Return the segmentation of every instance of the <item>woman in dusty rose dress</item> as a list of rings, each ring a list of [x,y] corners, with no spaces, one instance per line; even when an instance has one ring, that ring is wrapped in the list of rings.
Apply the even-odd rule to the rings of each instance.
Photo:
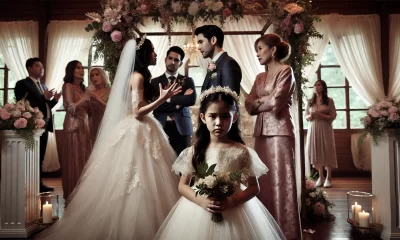
[[[64,154],[64,158],[61,164],[62,180],[64,198],[67,202],[68,197],[77,184],[86,163],[90,155],[92,148],[92,142],[89,124],[89,116],[91,112],[89,101],[91,95],[90,91],[86,90],[83,84],[84,72],[82,65],[79,61],[75,60],[68,63],[66,69],[66,74],[64,78],[64,83],[62,92],[64,105],[66,112],[64,123],[64,129],[66,134],[65,139]]]
[[[92,115],[90,119],[90,128],[91,132],[92,142],[94,144],[96,139],[97,133],[106,108],[106,106],[110,93],[111,89],[109,85],[109,80],[107,75],[103,69],[99,68],[92,68],[89,73],[91,85],[88,88],[93,94],[90,99],[90,103],[92,111]]]
[[[259,156],[270,170],[268,175],[259,178],[260,190],[258,197],[267,208],[277,222],[286,238],[290,240],[302,238],[296,188],[294,153],[294,128],[290,108],[292,104],[292,99],[295,86],[295,82],[291,67],[280,63],[289,56],[290,46],[285,42],[276,34],[267,34],[256,40],[255,47],[259,61],[261,65],[266,65],[266,72],[260,73],[257,77],[250,93],[246,99],[245,106],[249,114],[257,116],[254,133],[255,139],[255,149]]]
[[[332,122],[336,117],[336,110],[333,99],[328,97],[326,81],[319,80],[314,83],[314,93],[306,108],[306,120],[310,122],[307,135],[306,148],[306,152],[311,164],[319,171],[319,177],[316,183],[317,186],[331,187],[331,174],[332,168],[337,168],[337,162],[335,145],[334,132],[332,126]],[[324,166],[328,172],[326,178],[324,181],[323,168]]]

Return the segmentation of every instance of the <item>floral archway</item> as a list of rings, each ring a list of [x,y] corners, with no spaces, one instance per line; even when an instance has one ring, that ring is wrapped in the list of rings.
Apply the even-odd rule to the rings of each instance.
[[[298,106],[297,123],[300,127],[300,139],[304,139],[302,134],[303,130],[301,102],[303,94],[303,89],[308,81],[302,73],[303,69],[313,63],[315,54],[309,52],[309,38],[322,38],[312,24],[320,19],[314,14],[311,3],[306,0],[267,0],[262,5],[256,1],[240,0],[203,0],[191,1],[183,0],[179,1],[161,0],[102,0],[102,13],[89,13],[85,14],[94,21],[86,27],[86,31],[94,31],[94,43],[96,47],[95,58],[104,58],[104,69],[109,72],[111,80],[115,74],[121,52],[125,43],[130,39],[138,37],[141,33],[139,26],[144,24],[145,20],[151,17],[153,21],[159,23],[167,35],[173,35],[173,24],[183,24],[192,28],[200,26],[202,22],[215,22],[221,25],[229,21],[240,21],[245,13],[256,12],[266,19],[267,24],[259,31],[262,35],[271,24],[274,31],[291,45],[291,54],[287,62],[292,67],[297,83],[297,97]],[[301,185],[304,193],[305,186],[304,169],[302,169]],[[300,140],[300,147],[305,144]]]

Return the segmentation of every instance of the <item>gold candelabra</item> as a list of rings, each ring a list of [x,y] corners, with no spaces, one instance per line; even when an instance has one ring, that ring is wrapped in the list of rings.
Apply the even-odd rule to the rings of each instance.
[[[189,58],[189,67],[196,67],[198,66],[197,61],[198,56],[199,58],[200,52],[198,49],[198,45],[196,42],[196,38],[195,38],[193,33],[190,41],[186,44],[184,44],[183,48],[186,54]]]

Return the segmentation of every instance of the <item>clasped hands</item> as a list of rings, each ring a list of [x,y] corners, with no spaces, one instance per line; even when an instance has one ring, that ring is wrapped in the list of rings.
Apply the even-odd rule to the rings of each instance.
[[[45,90],[43,93],[44,96],[46,100],[50,100],[53,96],[55,98],[53,99],[57,101],[59,100],[61,96],[61,92],[58,92],[60,93],[54,91],[54,88],[50,90]]]
[[[220,213],[236,207],[236,205],[231,197],[229,197],[222,201],[219,201],[213,198],[209,198],[202,196],[198,196],[199,200],[199,202],[198,204],[204,209],[212,213]]]
[[[315,112],[311,112],[311,115],[312,119],[323,119],[323,114],[318,111],[313,111]]]

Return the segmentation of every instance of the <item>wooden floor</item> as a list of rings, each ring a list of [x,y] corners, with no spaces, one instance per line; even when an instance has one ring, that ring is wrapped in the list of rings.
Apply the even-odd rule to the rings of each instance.
[[[324,189],[328,193],[328,197],[336,204],[333,209],[333,213],[337,218],[333,221],[320,222],[316,224],[312,224],[304,222],[302,225],[303,229],[311,229],[315,230],[315,234],[305,233],[303,235],[303,240],[345,240],[343,239],[357,240],[379,239],[379,238],[362,235],[356,231],[352,230],[350,225],[347,221],[347,213],[346,192],[353,190],[371,192],[372,187],[370,178],[334,178],[332,181],[333,187]],[[45,184],[51,186],[55,187],[55,192],[60,193],[60,214],[63,215],[64,202],[62,195],[61,179],[57,178],[45,179]]]

